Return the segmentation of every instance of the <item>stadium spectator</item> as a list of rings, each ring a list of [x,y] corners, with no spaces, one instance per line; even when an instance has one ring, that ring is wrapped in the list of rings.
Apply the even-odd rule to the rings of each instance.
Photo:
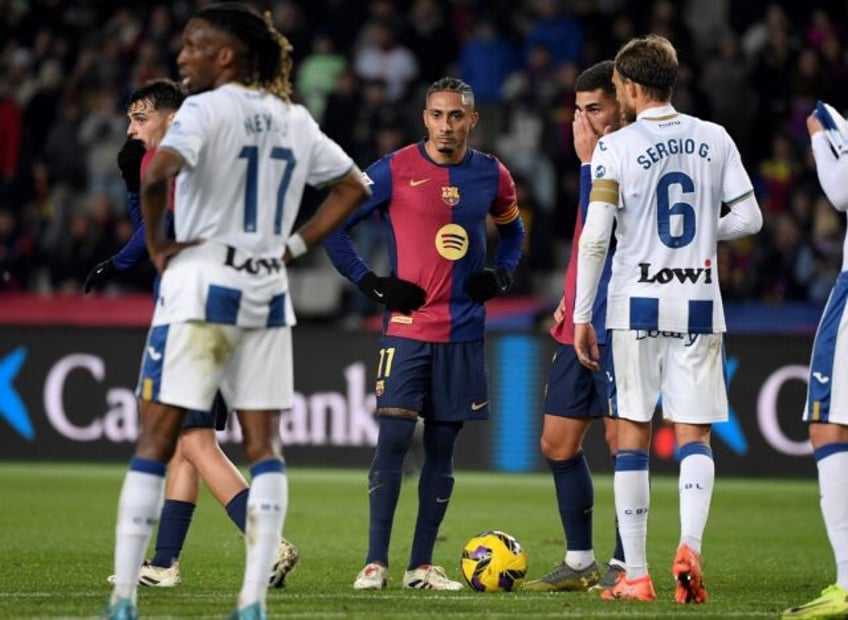
[[[382,80],[386,86],[386,99],[388,103],[396,103],[402,100],[409,90],[410,85],[418,75],[419,71],[418,61],[409,49],[398,42],[395,27],[392,22],[385,19],[378,19],[366,25],[363,44],[354,57],[354,68],[358,76],[365,81]]]

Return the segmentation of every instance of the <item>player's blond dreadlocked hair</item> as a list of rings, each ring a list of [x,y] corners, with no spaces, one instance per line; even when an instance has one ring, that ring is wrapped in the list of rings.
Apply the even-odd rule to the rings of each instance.
[[[264,17],[246,5],[235,2],[224,2],[208,5],[197,12],[195,16],[232,35],[242,43],[245,49],[244,60],[245,80],[248,85],[261,87],[283,100],[287,102],[291,102],[292,88],[290,77],[292,65],[291,53],[293,49],[287,38],[274,27],[270,12],[266,11]]]

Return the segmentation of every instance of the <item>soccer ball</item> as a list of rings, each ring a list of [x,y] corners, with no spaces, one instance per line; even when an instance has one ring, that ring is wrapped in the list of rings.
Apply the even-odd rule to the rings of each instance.
[[[461,564],[461,572],[468,585],[476,591],[485,592],[510,591],[519,588],[527,572],[527,557],[520,543],[512,536],[501,531],[491,530],[482,533],[470,539],[463,549]]]

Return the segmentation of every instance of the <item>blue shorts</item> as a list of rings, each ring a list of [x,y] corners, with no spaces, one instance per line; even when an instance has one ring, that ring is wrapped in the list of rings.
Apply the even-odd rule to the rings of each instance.
[[[580,364],[573,345],[558,344],[551,367],[545,395],[544,414],[565,417],[602,417],[608,413],[608,376],[605,370],[606,366],[604,362],[607,352],[605,346],[599,347],[602,370],[594,372]]]
[[[377,408],[400,408],[415,411],[423,418],[439,421],[487,420],[489,411],[484,340],[453,343],[434,343],[384,335],[381,340],[381,347],[379,351],[375,392],[377,396]]]
[[[183,422],[183,429],[194,428],[210,428],[216,430],[225,430],[229,411],[226,403],[220,393],[221,392],[217,392],[212,407],[211,411],[190,410],[186,411]]]

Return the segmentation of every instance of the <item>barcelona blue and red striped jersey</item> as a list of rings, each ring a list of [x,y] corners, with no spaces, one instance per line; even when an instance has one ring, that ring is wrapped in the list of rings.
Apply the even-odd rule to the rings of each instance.
[[[415,283],[426,291],[426,302],[420,309],[407,315],[387,310],[383,331],[388,335],[432,342],[458,342],[484,338],[485,305],[471,301],[464,289],[469,276],[486,267],[487,215],[491,214],[500,234],[494,265],[513,273],[520,259],[524,230],[519,214],[513,178],[503,164],[495,157],[470,148],[462,162],[451,165],[438,165],[427,155],[423,141],[390,153],[364,171],[373,193],[370,199],[357,210],[343,227],[325,240],[325,247],[333,263],[341,273],[356,284],[370,269],[355,249],[349,234],[350,229],[377,209],[385,228],[392,272],[396,277]]]
[[[562,320],[554,325],[550,330],[552,337],[561,344],[572,345],[574,341],[574,328],[573,317],[576,294],[577,270],[577,260],[579,241],[587,211],[592,182],[590,164],[583,164],[581,168],[580,189],[580,202],[577,214],[569,260],[563,284],[564,311]],[[606,340],[605,320],[606,310],[607,289],[611,274],[611,264],[614,251],[614,240],[608,253],[599,284],[593,307],[593,323],[599,344],[605,344]]]

